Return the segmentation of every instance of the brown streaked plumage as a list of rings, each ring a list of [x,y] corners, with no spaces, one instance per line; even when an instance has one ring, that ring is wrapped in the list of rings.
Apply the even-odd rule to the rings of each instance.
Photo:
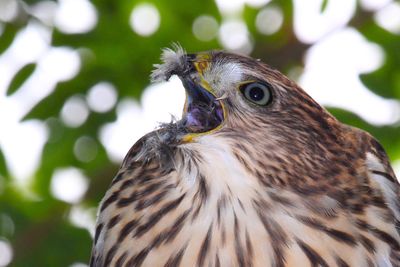
[[[340,123],[293,82],[277,71],[254,59],[229,53],[217,51],[186,55],[181,48],[176,51],[165,50],[162,57],[164,64],[158,65],[151,78],[156,81],[168,79],[172,74],[180,77],[187,91],[187,99],[182,120],[166,125],[142,138],[130,149],[100,206],[90,266],[273,266],[372,266],[379,267],[400,266],[400,187],[386,155],[380,144],[367,133]]]

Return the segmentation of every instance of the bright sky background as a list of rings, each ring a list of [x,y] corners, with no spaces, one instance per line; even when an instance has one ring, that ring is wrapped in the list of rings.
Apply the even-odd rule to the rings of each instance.
[[[299,80],[300,85],[319,102],[327,106],[344,108],[357,114],[370,123],[377,125],[392,124],[400,120],[400,106],[399,101],[384,99],[367,90],[358,77],[362,73],[372,72],[381,66],[385,59],[384,51],[376,44],[369,42],[355,29],[346,26],[355,11],[356,0],[341,0],[329,1],[325,12],[320,12],[321,0],[294,0],[294,32],[300,40],[311,45],[305,56],[305,69]],[[0,145],[7,159],[8,167],[18,183],[23,184],[28,182],[38,165],[43,147],[48,138],[48,126],[43,122],[35,120],[20,122],[21,118],[42,99],[53,92],[57,83],[74,78],[81,69],[79,52],[68,47],[51,47],[51,28],[32,22],[18,34],[13,43],[0,57]],[[171,115],[179,118],[184,100],[184,91],[178,79],[172,78],[170,82],[148,86],[140,100],[124,99],[117,102],[118,88],[107,81],[101,81],[88,91],[87,95],[72,96],[65,104],[59,116],[68,127],[78,127],[84,123],[90,112],[107,112],[116,105],[117,120],[102,127],[98,134],[111,160],[120,162],[131,145],[145,133],[152,130],[161,122],[171,121]],[[199,14],[192,27],[194,36],[201,42],[216,38],[225,49],[250,54],[253,48],[252,38],[241,16],[244,6],[263,7],[253,23],[260,33],[269,35],[280,29],[283,20],[282,11],[267,0],[215,0],[222,15],[222,23],[218,23],[216,19],[206,14]],[[96,9],[89,0],[59,0],[58,2],[46,1],[34,5],[33,12],[45,22],[65,33],[85,33],[96,27],[98,16]],[[93,221],[84,209],[78,205],[88,186],[88,180],[81,170],[72,167],[55,171],[50,190],[59,199],[76,205],[70,216],[71,221],[92,230]],[[361,0],[362,8],[375,12],[375,20],[382,27],[396,34],[400,34],[400,4],[391,0]],[[163,19],[162,15],[154,4],[144,2],[133,9],[129,22],[133,32],[143,36],[150,36],[157,31]],[[34,73],[15,94],[7,98],[6,90],[13,76],[25,65],[36,61],[38,67]],[[77,159],[88,163],[97,155],[96,143],[88,137],[81,136],[73,148]],[[1,0],[0,11],[0,20],[9,21],[16,15],[16,0]],[[7,242],[0,240],[0,256],[3,252],[7,257],[0,257],[0,267],[4,260],[12,257]],[[394,164],[400,177],[400,161]],[[0,41],[3,27],[0,21]],[[80,188],[83,190],[71,190],[71,188]],[[89,148],[83,151],[82,146]]]

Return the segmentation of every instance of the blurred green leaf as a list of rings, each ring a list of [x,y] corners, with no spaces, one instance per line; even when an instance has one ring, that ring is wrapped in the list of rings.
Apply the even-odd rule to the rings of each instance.
[[[21,86],[30,76],[34,71],[36,68],[36,64],[33,63],[25,65],[17,74],[16,74],[8,88],[6,95],[9,96],[16,92]]]
[[[400,52],[399,48],[400,40],[400,35],[396,35],[385,30],[380,27],[371,19],[360,23],[359,29],[364,36],[369,40],[379,45],[383,49],[384,55],[384,61],[382,67],[371,73],[362,75],[361,78],[364,84],[372,91],[384,97],[400,99]],[[368,13],[363,17],[369,17]]]
[[[5,25],[4,28],[2,35],[0,37],[0,53],[3,53],[11,44],[13,42],[17,32],[20,28],[15,25],[11,24],[3,24]]]
[[[322,13],[326,10],[329,0],[323,0],[321,4],[320,11]]]
[[[4,176],[2,177],[7,178],[9,175],[6,163],[6,160],[2,151],[0,147],[0,176]]]

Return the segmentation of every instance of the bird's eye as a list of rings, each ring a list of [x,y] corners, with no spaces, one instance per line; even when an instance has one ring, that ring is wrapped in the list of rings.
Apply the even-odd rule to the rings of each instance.
[[[241,91],[248,100],[258,105],[264,106],[268,104],[269,104],[272,99],[270,88],[266,85],[258,82],[253,82],[255,83],[250,83],[246,84],[241,87]]]

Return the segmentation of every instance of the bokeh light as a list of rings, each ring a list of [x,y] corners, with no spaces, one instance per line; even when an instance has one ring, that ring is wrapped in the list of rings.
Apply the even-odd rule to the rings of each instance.
[[[48,75],[57,81],[65,81],[71,79],[76,76],[80,69],[80,60],[79,53],[75,50],[65,47],[50,48],[40,59],[38,63],[39,67],[43,71]]]
[[[182,114],[185,97],[185,90],[180,80],[177,76],[173,76],[168,82],[164,82],[156,84],[149,85],[145,90],[142,96],[141,101],[141,106],[144,114],[146,114],[146,119],[150,122],[149,127],[150,125],[153,129],[161,123],[166,122],[171,122],[172,118],[180,119]]]
[[[376,11],[381,9],[394,0],[361,0],[359,1],[363,9],[370,11]]]
[[[126,98],[120,101],[116,108],[117,116],[117,120],[112,123],[108,123],[102,126],[99,133],[99,138],[106,150],[110,159],[115,162],[120,162],[134,142],[139,139],[142,135],[146,133],[146,126],[144,126],[142,122],[143,116],[141,109],[137,101]]]
[[[30,22],[27,27],[19,32],[15,38],[13,43],[3,55],[3,60],[9,60],[8,61],[11,68],[14,64],[20,67],[24,64],[36,61],[37,60],[49,49],[50,41],[50,32],[43,26],[36,22]],[[7,56],[13,58],[7,59]],[[26,48],[29,47],[29,49]]]
[[[209,41],[215,38],[218,32],[218,23],[214,17],[207,15],[203,15],[198,17],[197,17],[193,24],[192,29],[194,34],[196,38],[202,41]]]
[[[375,19],[378,25],[390,32],[397,34],[400,34],[400,3],[398,2],[393,2],[384,7],[375,14]]]
[[[306,5],[303,0],[294,0],[294,29],[296,34],[300,41],[307,43],[312,43],[323,37],[336,29],[344,26],[351,18],[355,11],[356,5],[356,0],[342,0],[328,1],[326,9],[321,13],[321,0],[308,0]]]
[[[141,106],[137,101],[130,99],[124,99],[117,105],[117,119],[114,123],[109,123],[103,126],[100,132],[100,140],[105,147],[111,160],[119,162],[123,159],[128,150],[134,143],[137,140],[146,133],[153,130],[162,123],[169,122],[174,118],[179,119],[181,116],[185,96],[184,89],[178,77],[174,76],[169,81],[149,86],[144,92],[141,101]]]
[[[138,34],[144,36],[149,36],[156,32],[160,25],[160,15],[156,7],[152,4],[147,3],[143,3],[135,7],[132,11],[130,18],[130,24],[133,30]]]
[[[256,27],[259,32],[263,34],[269,35],[274,33],[278,31],[282,25],[283,21],[283,16],[282,12],[279,7],[270,6],[263,9],[261,9],[257,15],[256,20]]]
[[[70,167],[71,168],[67,168],[59,169],[55,170],[51,181],[50,190],[54,197],[60,200],[70,203],[78,203],[82,198],[86,192],[88,188],[89,183],[88,179],[79,169]]]
[[[95,140],[92,138],[88,136],[83,136],[76,140],[76,141],[74,145],[73,150],[75,157],[79,160],[83,162],[89,162],[95,159],[96,156],[98,152],[98,146]]]
[[[83,206],[75,205],[74,205],[70,211],[69,216],[69,221],[74,225],[80,228],[85,228],[93,238],[95,231],[95,224],[97,208],[88,208]]]
[[[257,8],[262,7],[268,4],[271,0],[245,0],[246,4],[252,7],[253,7]]]
[[[59,0],[59,5],[56,11],[55,16],[55,26],[61,31],[65,33],[74,34],[89,32],[91,30],[96,26],[97,20],[97,12],[95,8],[91,2],[87,0]]]
[[[65,103],[62,108],[61,113],[61,118],[62,120],[67,126],[72,127],[78,127],[82,125],[86,120],[87,119],[89,114],[89,110],[86,102],[84,98],[80,96],[71,96]]]
[[[339,107],[352,111],[368,121],[378,125],[391,124],[399,120],[399,103],[395,101],[385,99],[376,95],[367,89],[360,81],[359,74],[371,72],[381,66],[384,59],[384,55],[382,49],[375,44],[369,42],[359,33],[353,29],[349,28],[336,32],[315,45],[308,51],[305,64],[306,66],[305,71],[300,79],[300,83],[316,100],[325,105],[332,107]],[[340,51],[340,53],[332,53],[332,51]],[[370,107],[374,107],[372,113]]]
[[[220,28],[219,33],[219,40],[222,46],[226,49],[232,51],[238,52],[244,54],[250,54],[253,48],[253,45],[250,39],[249,33],[246,25],[243,21],[239,20],[235,20],[231,19],[233,20],[228,20],[223,22]]]
[[[244,1],[242,0],[215,0],[217,6],[222,14],[231,14],[240,13],[242,10],[244,5]]]
[[[59,5],[57,2],[52,1],[48,0],[44,0],[46,1],[41,1],[32,6],[31,9],[32,14],[36,17],[42,22],[48,26],[53,26],[54,24],[54,20],[56,16],[56,12],[58,11]]]
[[[7,21],[5,22],[13,21],[17,15],[18,13],[19,5],[18,7],[18,2],[15,0],[4,0],[0,1],[0,21]]]
[[[111,83],[107,82],[99,82],[99,83],[93,86],[89,91],[87,97],[87,101],[89,106],[91,110],[102,113],[108,111],[114,107],[116,103],[117,99],[117,91],[116,89]]]
[[[0,265],[1,267],[6,266],[8,266],[11,262],[13,258],[13,251],[11,246],[9,242],[3,239],[0,239]]]
[[[37,168],[40,162],[43,147],[47,139],[48,134],[46,128],[43,123],[37,120],[26,121],[24,122],[19,122],[17,118],[13,116],[12,107],[0,104],[0,123],[7,126],[0,131],[0,145],[4,153],[7,157],[7,165],[13,177],[20,182],[21,185],[26,185],[34,172]]]
[[[78,262],[72,264],[68,267],[88,267],[88,265],[84,263]]]

